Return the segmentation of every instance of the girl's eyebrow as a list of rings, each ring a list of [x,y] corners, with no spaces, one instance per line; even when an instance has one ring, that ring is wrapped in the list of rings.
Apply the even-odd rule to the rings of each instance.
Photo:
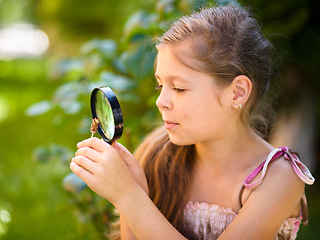
[[[186,83],[191,83],[191,81],[181,77],[182,76],[173,75],[169,75],[165,78],[169,81],[177,80],[182,81]],[[155,73],[156,80],[157,79],[161,81],[161,79],[159,75]]]

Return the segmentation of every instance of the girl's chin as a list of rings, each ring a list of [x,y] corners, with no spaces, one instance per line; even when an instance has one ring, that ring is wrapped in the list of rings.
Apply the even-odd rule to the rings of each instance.
[[[191,145],[195,144],[195,142],[182,137],[172,136],[174,135],[169,133],[169,138],[172,143],[178,146],[184,146]]]

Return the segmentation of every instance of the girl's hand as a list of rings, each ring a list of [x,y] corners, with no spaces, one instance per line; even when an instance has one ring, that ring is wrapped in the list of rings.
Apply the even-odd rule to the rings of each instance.
[[[141,167],[134,157],[121,145],[117,143],[113,143],[112,146],[102,140],[95,138],[91,138],[77,144],[78,150],[70,165],[71,170],[83,180],[94,191],[99,195],[114,203],[119,200],[128,196],[140,185],[147,192],[147,185],[144,173]]]
[[[115,142],[113,142],[111,146],[113,146],[118,152],[121,156],[127,166],[133,177],[140,187],[149,195],[149,191],[147,182],[146,177],[144,171],[139,163],[135,158],[124,146],[119,143]]]

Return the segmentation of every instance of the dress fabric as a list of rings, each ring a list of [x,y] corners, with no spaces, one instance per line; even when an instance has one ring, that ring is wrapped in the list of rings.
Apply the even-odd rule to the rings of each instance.
[[[190,201],[187,204],[184,209],[183,220],[182,220],[186,237],[190,240],[216,240],[233,220],[238,215],[230,209],[232,208],[224,208],[215,204],[199,203],[198,202],[194,203]],[[304,164],[300,162],[298,154],[286,147],[282,147],[274,150],[270,153],[266,161],[256,168],[244,181],[244,187],[248,189],[253,189],[260,185],[265,176],[269,163],[283,156],[286,160],[290,161],[294,171],[301,180],[310,185],[315,181],[310,172]],[[274,239],[275,240],[292,240],[296,239],[297,233],[302,222],[307,223],[307,208],[305,195],[303,195],[301,199],[301,210],[298,217],[290,218],[286,219],[283,223]],[[261,178],[252,183],[251,182],[256,176],[262,170]]]

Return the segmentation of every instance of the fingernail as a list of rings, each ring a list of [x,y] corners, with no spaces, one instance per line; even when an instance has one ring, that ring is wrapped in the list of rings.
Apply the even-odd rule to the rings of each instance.
[[[79,147],[79,145],[84,141],[80,141],[82,142],[77,143],[77,147]]]

